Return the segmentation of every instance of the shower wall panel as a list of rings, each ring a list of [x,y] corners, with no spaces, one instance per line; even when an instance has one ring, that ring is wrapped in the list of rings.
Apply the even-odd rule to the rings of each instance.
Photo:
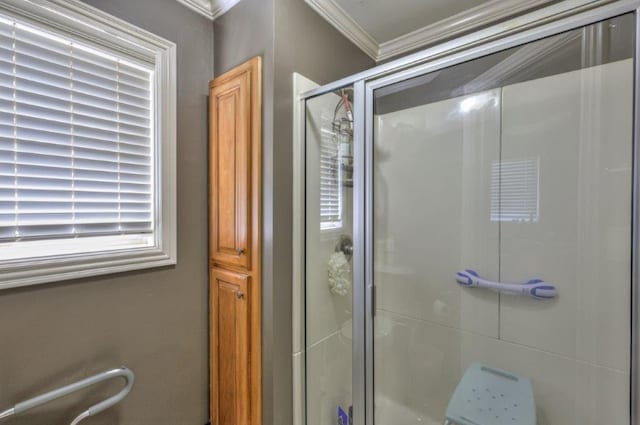
[[[502,161],[533,160],[538,168],[538,212],[530,221],[501,221],[501,280],[512,281],[540,277],[553,278],[559,287],[559,298],[543,305],[521,297],[503,296],[501,302],[501,336],[504,340],[619,371],[629,369],[630,301],[629,271],[630,267],[632,122],[633,64],[630,59],[504,87],[503,96]],[[540,332],[551,328],[554,332]]]
[[[499,156],[500,130],[499,90],[491,90],[477,95],[450,99],[377,117],[375,156],[375,241],[375,280],[378,293],[378,310],[400,313],[413,318],[494,337],[498,337],[498,295],[490,292],[470,292],[451,284],[452,272],[466,267],[483,270],[492,279],[498,279],[498,224],[489,221],[491,177],[492,161]],[[477,98],[489,100],[477,109],[464,111]]]
[[[629,422],[631,173],[633,69],[631,60],[623,60],[380,115],[375,120],[374,187],[374,278],[377,289],[375,328],[375,424],[441,424],[452,394],[467,367],[476,361],[532,378],[539,425],[580,425],[625,424]],[[538,277],[552,282],[558,288],[558,298],[546,301],[461,286],[454,281],[455,271],[472,268],[488,279],[514,283]]]

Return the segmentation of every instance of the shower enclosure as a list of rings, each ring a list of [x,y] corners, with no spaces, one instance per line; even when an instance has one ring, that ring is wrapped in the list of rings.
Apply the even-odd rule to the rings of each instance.
[[[301,97],[304,143],[302,272],[304,383],[301,393],[302,425],[605,425],[639,425],[637,382],[638,128],[638,1],[566,1],[308,92]]]

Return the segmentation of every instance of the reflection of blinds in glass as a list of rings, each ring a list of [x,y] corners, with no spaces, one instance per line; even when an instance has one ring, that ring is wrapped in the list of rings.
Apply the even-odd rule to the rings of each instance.
[[[0,239],[10,240],[151,232],[153,225],[151,107],[151,90],[152,72],[121,59],[0,16]]]
[[[340,177],[339,150],[340,148],[338,139],[333,129],[333,121],[327,116],[323,116],[321,129],[320,160],[320,217],[321,229],[336,229],[342,226],[341,218],[342,216],[342,203]]]
[[[520,159],[493,161],[491,173],[491,221],[516,221],[537,222],[539,215],[539,158],[530,158],[528,159]]]

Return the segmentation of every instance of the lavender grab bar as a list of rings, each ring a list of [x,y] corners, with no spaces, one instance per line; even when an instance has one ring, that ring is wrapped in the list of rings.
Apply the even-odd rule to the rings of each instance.
[[[554,299],[557,295],[557,290],[553,285],[540,279],[533,279],[521,284],[517,283],[507,283],[490,281],[481,277],[473,270],[467,269],[462,271],[457,272],[455,278],[457,283],[466,287],[473,287],[491,289],[502,292],[524,295],[540,300]]]
[[[0,420],[11,416],[20,414],[26,411],[96,384],[113,378],[120,377],[124,379],[126,383],[125,387],[115,395],[104,400],[90,407],[79,415],[72,421],[71,425],[76,425],[85,418],[95,415],[109,408],[123,400],[130,392],[134,383],[134,373],[129,369],[125,367],[110,370],[71,384],[61,388],[56,389],[41,395],[19,403],[7,410],[0,412]]]

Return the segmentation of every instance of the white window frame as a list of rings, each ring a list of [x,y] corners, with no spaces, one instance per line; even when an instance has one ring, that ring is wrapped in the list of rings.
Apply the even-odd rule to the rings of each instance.
[[[15,260],[0,260],[0,290],[29,285],[177,264],[176,153],[176,49],[175,44],[77,0],[1,0],[0,12],[20,20],[46,28],[50,31],[152,65],[155,70],[153,93],[154,105],[153,131],[154,157],[154,246],[149,247],[80,253]]]

